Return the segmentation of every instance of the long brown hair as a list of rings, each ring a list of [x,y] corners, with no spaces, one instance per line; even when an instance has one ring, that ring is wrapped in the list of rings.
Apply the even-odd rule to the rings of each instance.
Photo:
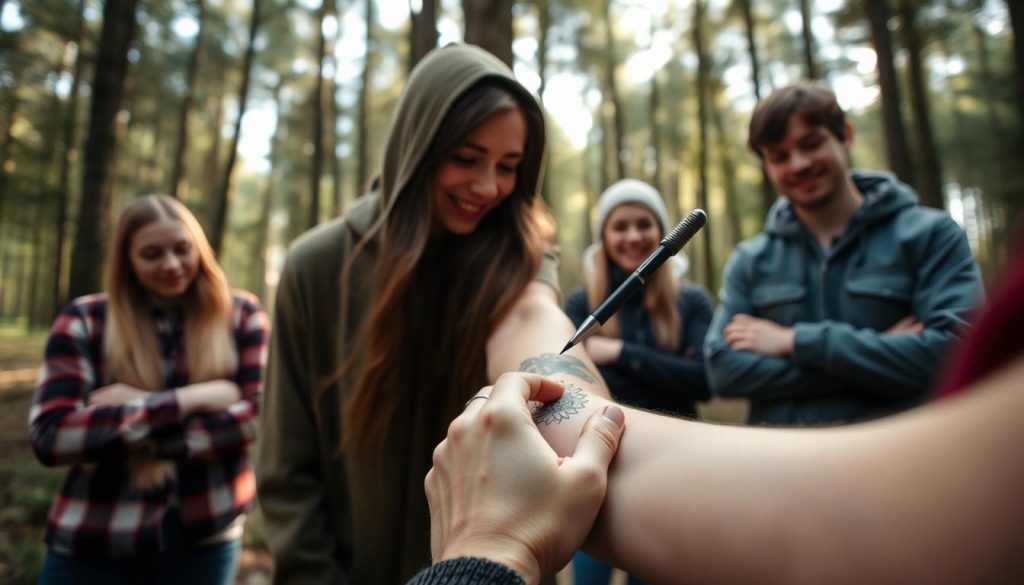
[[[643,289],[643,307],[649,317],[659,346],[662,350],[672,353],[678,352],[682,333],[682,323],[676,302],[679,286],[677,277],[673,274],[670,266],[664,266],[654,274]],[[612,292],[611,274],[613,263],[605,248],[603,234],[601,234],[601,242],[590,248],[592,268],[585,276],[585,284],[589,306],[596,309]],[[602,335],[621,339],[621,331],[617,314],[613,316],[599,329]]]
[[[375,299],[356,346],[343,366],[345,370],[362,358],[363,366],[351,395],[342,407],[343,433],[341,448],[365,459],[378,447],[401,399],[425,392],[441,404],[446,421],[454,417],[468,395],[487,382],[485,341],[538,271],[543,251],[551,235],[553,221],[534,191],[544,154],[544,123],[539,111],[496,77],[476,83],[452,104],[407,185],[399,193],[380,230],[378,253],[373,276]],[[527,138],[513,193],[482,219],[473,233],[462,236],[447,233],[432,238],[431,180],[436,169],[477,127],[498,113],[519,109],[527,120]],[[360,243],[360,248],[378,233],[371,230]],[[343,291],[347,290],[348,269],[343,272]]]
[[[132,267],[130,255],[131,241],[138,231],[152,222],[167,219],[179,222],[197,252],[198,266],[196,277],[182,298],[185,358],[191,383],[227,377],[237,368],[238,356],[231,334],[230,321],[233,311],[233,300],[225,277],[198,221],[182,203],[166,195],[149,195],[134,200],[121,211],[110,251],[105,286],[108,302],[103,344],[106,383],[121,382],[148,391],[164,390],[166,386],[149,293],[140,282]],[[150,488],[160,484],[174,470],[170,463],[148,464],[137,460],[130,465],[135,487]]]

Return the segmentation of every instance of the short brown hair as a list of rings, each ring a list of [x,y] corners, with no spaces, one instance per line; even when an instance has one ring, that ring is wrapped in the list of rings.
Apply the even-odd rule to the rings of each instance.
[[[820,82],[804,81],[777,90],[757,104],[752,115],[749,128],[748,148],[762,158],[760,148],[765,145],[779,142],[784,138],[788,122],[792,116],[799,115],[804,122],[813,126],[824,126],[841,141],[845,140],[845,115],[837,102],[835,94]]]

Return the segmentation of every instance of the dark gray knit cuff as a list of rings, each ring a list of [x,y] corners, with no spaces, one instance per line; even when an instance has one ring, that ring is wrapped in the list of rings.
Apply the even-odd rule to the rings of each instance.
[[[437,563],[423,570],[410,580],[406,585],[526,585],[524,580],[516,573],[506,566],[483,558],[460,557]]]

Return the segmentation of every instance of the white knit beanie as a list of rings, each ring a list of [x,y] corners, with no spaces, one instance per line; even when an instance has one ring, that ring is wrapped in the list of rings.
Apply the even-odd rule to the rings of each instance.
[[[596,204],[597,218],[594,234],[595,241],[601,241],[604,226],[611,211],[622,204],[631,203],[641,204],[649,209],[656,217],[661,228],[662,237],[666,236],[669,229],[667,213],[663,199],[656,189],[644,182],[633,179],[622,179],[609,186],[600,196]]]

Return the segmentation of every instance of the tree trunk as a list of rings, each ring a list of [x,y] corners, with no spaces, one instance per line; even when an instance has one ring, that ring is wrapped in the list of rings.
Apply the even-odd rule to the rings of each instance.
[[[694,6],[693,37],[694,47],[698,60],[696,91],[698,100],[698,122],[699,134],[698,157],[698,175],[697,200],[699,208],[708,211],[708,189],[707,178],[708,156],[708,110],[707,97],[709,81],[709,64],[704,43],[704,0],[695,0]],[[705,225],[703,229],[703,284],[710,290],[717,290],[715,274],[710,226]]]
[[[34,210],[32,222],[32,239],[30,255],[31,270],[29,278],[31,295],[28,301],[27,312],[29,329],[43,325],[47,322],[41,313],[49,308],[46,302],[45,293],[39,294],[44,288],[41,284],[41,268],[46,262],[43,237],[44,231],[43,220],[45,205],[45,199],[41,197],[33,204]],[[45,181],[40,181],[41,185],[45,185]]]
[[[815,48],[812,27],[812,21],[813,17],[809,3],[809,0],[799,0],[802,22],[803,53],[805,64],[805,70],[808,79],[817,79],[821,76],[814,57]]]
[[[3,141],[0,147],[0,251],[5,243],[5,236],[8,232],[8,223],[14,226],[9,217],[10,213],[5,210],[8,193],[7,185],[8,179],[7,163],[10,157],[11,148],[13,136],[12,132],[21,102],[18,96],[20,85],[20,70],[13,75],[14,79],[6,97],[7,103],[7,114],[2,133]],[[5,262],[4,256],[0,253],[0,261]]]
[[[417,12],[413,6],[414,2],[410,1],[410,18],[408,70],[411,71],[428,52],[436,47],[438,36],[436,23],[437,19],[436,11],[437,7],[437,0],[419,0],[420,8]]]
[[[750,0],[738,0],[744,21],[749,57],[751,65],[751,78],[756,101],[760,102],[762,95],[760,80],[760,64],[755,37],[755,25]],[[762,165],[760,169],[762,178],[761,185],[762,215],[766,214],[777,197],[768,176]]]
[[[890,12],[888,0],[865,0],[865,10],[870,25],[872,42],[877,56],[878,80],[880,88],[887,161],[891,170],[904,182],[914,184],[911,160],[906,142],[906,133],[900,108],[900,95],[893,58],[892,42],[888,27]]]
[[[908,59],[912,110],[915,117],[915,133],[919,158],[918,176],[920,201],[925,205],[940,209],[945,209],[943,193],[942,167],[932,128],[927,84],[923,61],[921,41],[916,26],[917,7],[914,0],[900,0],[899,7],[902,23],[903,41],[908,53]]]
[[[195,101],[195,90],[200,64],[200,59],[205,47],[205,0],[194,0],[196,5],[198,29],[193,50],[190,56],[186,79],[186,93],[182,100],[181,111],[178,121],[177,136],[172,174],[169,184],[169,194],[181,200],[187,192],[187,156],[189,141],[189,128]]]
[[[547,79],[549,75],[548,47],[549,43],[549,35],[552,24],[551,20],[549,0],[537,0],[538,16],[538,41],[537,54],[539,83],[538,95],[543,109]],[[552,172],[545,172],[542,179],[541,196],[552,210],[555,202],[552,196],[551,180]],[[550,163],[553,159],[553,141],[549,140],[547,156],[548,167],[550,170]]]
[[[324,24],[328,12],[330,0],[322,0],[321,5],[317,13],[318,33],[318,59],[317,78],[311,99],[313,111],[312,144],[313,148],[310,175],[310,203],[306,225],[310,229],[319,223],[320,207],[320,189],[322,174],[324,147],[324,64],[326,57],[327,40],[324,31]]]
[[[52,280],[53,317],[68,303],[63,291],[62,281],[64,262],[65,237],[67,230],[67,214],[70,197],[70,179],[72,164],[77,152],[77,119],[80,83],[84,61],[82,46],[84,31],[84,18],[85,0],[79,0],[76,31],[74,41],[77,47],[71,86],[69,92],[67,110],[63,121],[62,146],[58,183],[56,191],[57,205],[55,222],[56,228],[56,239]]]
[[[726,219],[727,241],[730,248],[734,248],[743,238],[739,213],[735,179],[736,173],[735,166],[730,154],[730,150],[728,142],[728,135],[725,130],[721,111],[711,99],[709,108],[716,135],[720,161],[726,208]],[[715,95],[720,94],[722,88],[716,87]]]
[[[266,277],[265,279],[267,249],[269,244],[270,219],[273,207],[274,196],[280,175],[280,141],[281,127],[283,123],[281,95],[284,83],[281,77],[274,88],[273,93],[276,115],[275,129],[271,137],[269,159],[270,166],[260,204],[260,212],[255,249],[257,253],[257,259],[254,266],[254,279],[258,286],[259,290],[255,291],[261,299],[267,300]]]
[[[342,165],[338,152],[338,126],[342,115],[338,99],[339,86],[337,80],[337,75],[333,75],[330,80],[329,89],[329,110],[331,120],[329,138],[330,146],[329,157],[332,182],[331,205],[331,217],[338,217],[342,212],[344,206],[342,184]],[[334,65],[334,71],[338,72],[338,62],[336,51],[342,37],[341,19],[337,18],[338,23],[332,49],[328,51]],[[335,15],[339,17],[336,3],[335,2]]]
[[[466,43],[477,45],[490,52],[512,67],[514,60],[512,48],[513,34],[513,23],[512,8],[515,0],[462,0],[465,25],[464,39]]]
[[[1011,27],[1013,32],[1013,51],[1016,75],[1015,80],[1017,99],[1019,138],[1024,147],[1024,5],[1018,0],[1006,0],[1007,7],[1009,14]]]
[[[357,133],[358,151],[357,151],[355,192],[357,197],[367,190],[368,171],[369,167],[368,122],[369,109],[368,105],[371,65],[371,54],[375,44],[373,32],[374,17],[373,8],[373,0],[365,0],[365,21],[366,25],[365,42],[366,51],[361,76],[360,92],[358,102]]]
[[[985,99],[985,110],[992,136],[997,136],[1002,128],[996,108],[996,100],[994,92],[994,78],[991,66],[991,60],[985,33],[972,14],[968,14],[978,55],[978,64],[983,94]]]
[[[626,177],[624,158],[625,150],[624,140],[625,134],[625,125],[622,104],[617,88],[616,73],[617,67],[616,54],[610,9],[611,0],[602,0],[602,13],[605,43],[604,52],[604,92],[606,108],[610,110],[613,124],[611,135],[606,137],[613,149],[614,167],[616,174],[612,181]]]
[[[660,108],[660,93],[658,83],[658,74],[656,70],[651,77],[648,101],[648,112],[650,131],[650,146],[653,152],[653,167],[651,171],[651,183],[660,193],[664,193],[662,178],[662,136],[659,112]]]
[[[111,164],[115,161],[117,116],[124,93],[128,67],[128,53],[136,28],[135,11],[137,0],[105,0],[102,30],[96,57],[95,78],[91,86],[92,96],[88,134],[83,157],[83,178],[75,241],[72,253],[69,286],[69,294],[72,298],[100,290],[100,285],[104,246],[111,206],[112,192]]]
[[[675,121],[668,132],[669,157],[671,161],[668,184],[668,188],[664,194],[669,215],[674,218],[680,218],[684,215],[681,211],[680,192],[681,171],[683,167],[684,149],[684,131],[683,122],[685,118],[682,95],[673,95],[673,99],[667,101],[668,119]],[[667,81],[668,87],[673,88],[679,87],[686,82],[679,66],[673,66],[667,70],[668,77]]]
[[[262,16],[260,10],[262,0],[253,0],[248,39],[248,43],[243,62],[242,79],[239,91],[239,100],[238,111],[235,123],[231,146],[228,152],[228,159],[223,171],[223,179],[219,190],[212,204],[212,218],[209,235],[211,245],[219,257],[223,245],[231,192],[234,166],[237,159],[238,146],[240,139],[242,119],[246,111],[249,92],[252,65],[255,53],[255,42],[259,32],[260,20]]]
[[[214,98],[212,119],[210,125],[212,132],[212,139],[208,154],[205,158],[205,163],[203,171],[203,177],[204,193],[212,195],[219,192],[220,186],[220,159],[222,152],[223,133],[220,129],[224,126],[225,116],[225,110],[224,103],[225,99],[223,86],[218,84],[216,94]],[[209,207],[204,214],[208,225],[213,216]],[[212,196],[203,203],[212,208]],[[207,224],[206,228],[209,233],[210,228]]]

